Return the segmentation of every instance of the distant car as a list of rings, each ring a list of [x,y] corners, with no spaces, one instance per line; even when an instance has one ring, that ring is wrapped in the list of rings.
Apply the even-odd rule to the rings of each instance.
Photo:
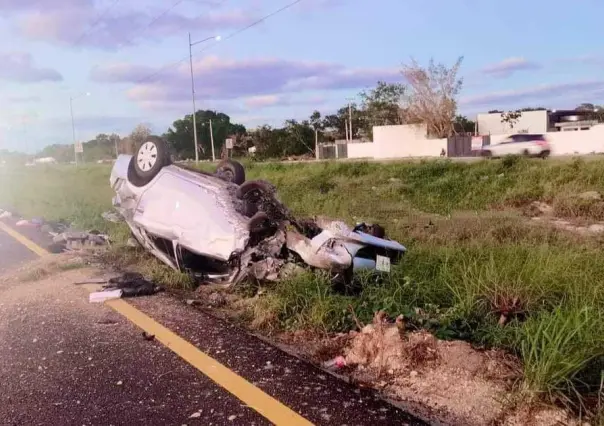
[[[508,155],[522,155],[528,157],[534,157],[547,158],[551,153],[551,149],[549,143],[543,134],[530,134],[521,133],[512,135],[496,144],[484,146],[481,152],[482,156],[487,157],[502,157]]]
[[[386,238],[383,227],[361,224],[351,229],[343,222],[317,218],[304,221],[295,219],[277,198],[275,189],[270,183],[262,181],[245,181],[245,170],[239,162],[224,159],[213,174],[172,164],[165,141],[158,137],[149,137],[138,149],[134,155],[120,155],[115,162],[109,182],[116,193],[113,204],[129,226],[135,239],[152,254],[174,269],[199,275],[206,281],[236,283],[247,277],[259,279],[276,280],[285,264],[302,264],[329,271],[348,282],[354,271],[359,269],[388,272],[407,249],[400,244]]]

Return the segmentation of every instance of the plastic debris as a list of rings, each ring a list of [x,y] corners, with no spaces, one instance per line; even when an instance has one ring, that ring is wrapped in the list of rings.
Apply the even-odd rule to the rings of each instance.
[[[336,357],[323,363],[323,367],[327,369],[332,370],[338,369],[343,367],[346,366],[346,359],[342,356],[338,356]]]
[[[53,242],[57,244],[63,244],[67,250],[78,250],[87,246],[90,247],[107,245],[109,242],[109,238],[107,235],[99,233],[98,231],[93,230],[88,232],[76,231],[67,231],[59,234],[51,233],[53,236]]]
[[[101,216],[106,220],[115,223],[123,222],[123,219],[118,213],[109,211],[108,212],[104,212]]]
[[[108,300],[118,299],[122,297],[122,290],[114,290],[110,291],[102,291],[90,293],[89,300],[90,303],[102,303]]]
[[[145,279],[143,274],[128,272],[118,277],[112,278],[107,281],[109,283],[104,286],[103,287],[107,290],[119,289],[122,293],[122,297],[135,297],[153,295],[164,290],[163,287]]]

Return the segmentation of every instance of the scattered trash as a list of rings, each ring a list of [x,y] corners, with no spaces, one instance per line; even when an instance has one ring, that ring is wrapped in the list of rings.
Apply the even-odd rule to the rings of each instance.
[[[102,303],[108,300],[118,299],[122,297],[122,290],[115,290],[111,291],[102,291],[90,293],[89,300],[90,303]]]
[[[0,219],[3,219],[12,217],[12,213],[8,211],[6,211],[0,210]]]
[[[125,298],[142,296],[153,295],[164,290],[163,287],[145,279],[143,275],[139,273],[128,272],[118,277],[112,278],[107,281],[108,285],[102,286],[107,290],[119,289],[122,293],[120,294]]]
[[[342,356],[338,356],[330,360],[323,363],[323,367],[327,369],[332,370],[338,369],[343,367],[346,366],[346,359]]]
[[[123,218],[118,214],[115,212],[109,211],[101,214],[102,218],[106,220],[114,223],[118,223],[123,222]]]
[[[131,237],[127,239],[127,246],[132,247],[139,247],[140,245],[136,239]]]
[[[36,226],[35,224],[28,220],[23,219],[16,222],[16,226],[20,227],[31,226]]]
[[[147,332],[143,331],[142,334],[143,338],[148,341],[151,341],[155,339],[155,335],[148,334]]]
[[[212,307],[216,308],[224,306],[226,303],[226,299],[224,295],[222,293],[218,292],[214,292],[209,295],[208,300],[208,304]]]
[[[86,247],[91,247],[107,245],[109,242],[109,237],[106,235],[94,230],[86,232],[78,231],[66,231],[59,234],[52,233],[54,243],[63,245],[68,250],[80,250]]]
[[[36,226],[41,226],[45,223],[44,219],[40,218],[34,218],[30,220],[30,223]]]

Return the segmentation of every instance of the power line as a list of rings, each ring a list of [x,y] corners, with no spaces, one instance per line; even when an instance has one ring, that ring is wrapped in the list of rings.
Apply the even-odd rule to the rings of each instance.
[[[104,11],[99,14],[93,23],[89,26],[87,30],[83,32],[79,38],[74,42],[74,47],[78,46],[81,41],[83,41],[86,36],[101,22],[111,9],[113,9],[117,4],[121,0],[114,0],[111,5],[108,6]]]
[[[141,34],[180,4],[186,0],[177,0],[168,8],[163,11],[158,15],[152,19],[149,23],[136,32],[137,34],[129,39],[125,42],[120,44],[123,46],[133,41],[135,38],[140,36]],[[220,0],[212,5],[217,7],[220,6],[228,0]],[[193,18],[193,21],[196,20],[208,12],[204,10],[204,12],[200,14]],[[100,64],[93,66],[89,72],[92,72],[100,66]],[[173,66],[181,62],[180,61],[171,65]]]
[[[266,15],[246,26],[241,28],[222,38],[220,42],[215,42],[204,48],[197,51],[197,54],[209,49],[224,41],[231,39],[244,32],[256,26],[270,18],[289,9],[297,4],[302,2],[304,0],[295,0],[272,12]],[[136,81],[134,84],[139,84],[161,74],[165,71],[184,62],[189,59],[189,55],[179,60],[168,64],[162,67],[157,71]]]
[[[150,27],[171,11],[186,0],[177,0],[168,8],[163,11],[155,17],[146,25],[137,31],[136,35],[130,38],[124,43],[122,45],[128,44],[143,33]]]

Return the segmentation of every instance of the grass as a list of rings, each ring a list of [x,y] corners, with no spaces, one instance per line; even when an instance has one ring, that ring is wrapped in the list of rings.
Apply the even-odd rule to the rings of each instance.
[[[389,235],[408,246],[408,256],[383,283],[377,284],[362,276],[363,286],[359,296],[336,295],[323,275],[306,274],[270,287],[253,307],[256,326],[286,329],[310,329],[324,333],[347,330],[354,326],[352,310],[361,322],[370,322],[374,312],[382,308],[392,317],[403,313],[412,326],[429,329],[442,338],[461,338],[482,346],[500,346],[518,355],[524,362],[523,393],[577,405],[599,393],[604,359],[604,263],[601,237],[585,238],[531,222],[518,213],[535,199],[551,204],[557,216],[585,221],[604,220],[602,201],[578,197],[583,191],[604,191],[604,160],[543,161],[509,158],[499,161],[480,161],[472,164],[443,161],[388,163],[246,164],[248,179],[260,178],[272,181],[279,189],[281,199],[298,215],[324,214],[346,220],[376,222],[386,227]],[[109,166],[95,165],[77,168],[49,166],[24,169],[1,169],[0,206],[13,206],[20,214],[74,222],[76,226],[109,231],[122,242],[128,234],[123,227],[104,222],[99,215],[110,208],[113,194],[108,184]],[[140,262],[156,279],[186,289],[193,286],[188,277],[173,273],[140,251],[111,251],[115,263]]]

